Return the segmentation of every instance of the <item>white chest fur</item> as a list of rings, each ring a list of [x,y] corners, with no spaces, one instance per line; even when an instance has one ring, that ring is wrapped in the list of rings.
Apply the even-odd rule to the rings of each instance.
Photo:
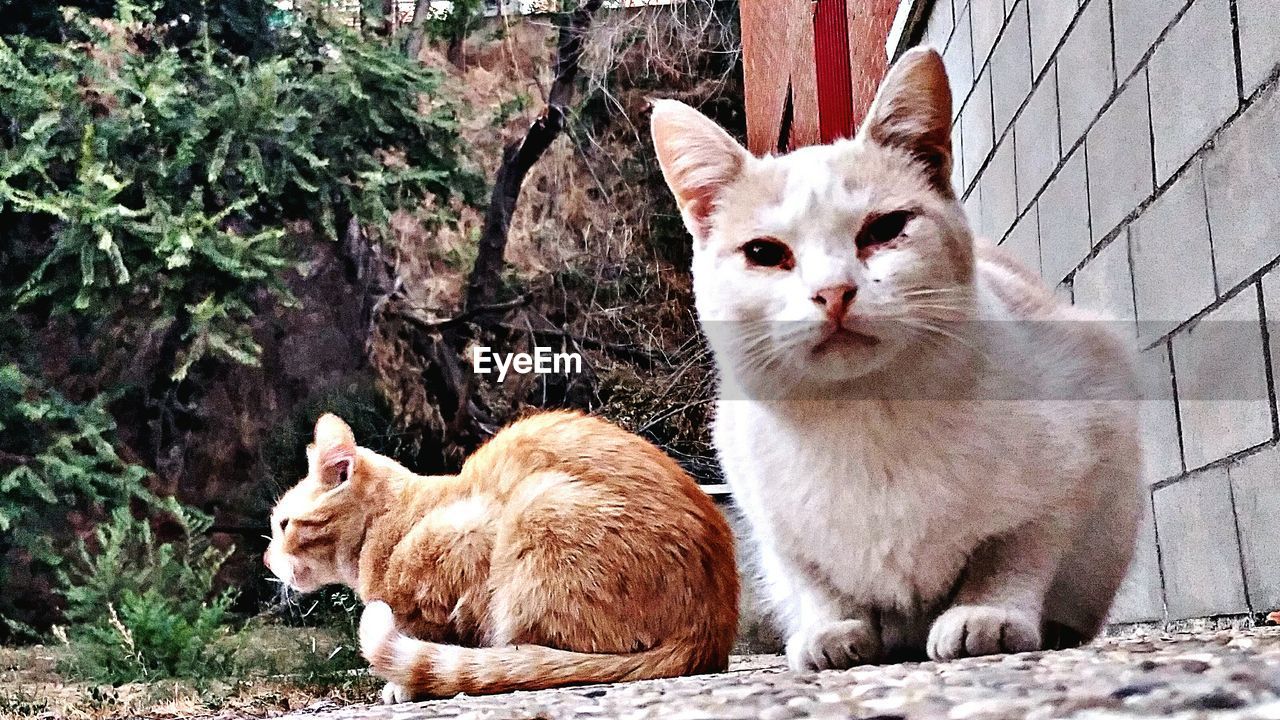
[[[818,402],[803,406],[726,399],[720,403],[714,439],[739,506],[750,522],[767,584],[785,579],[769,577],[776,557],[791,568],[806,567],[855,604],[912,612],[946,596],[975,546],[984,538],[1005,532],[1059,501],[1051,476],[1072,469],[1059,467],[1053,474],[1043,465],[1070,454],[1065,448],[1030,447],[1015,404],[1001,408],[921,402],[909,410],[915,418],[889,417],[880,401]]]

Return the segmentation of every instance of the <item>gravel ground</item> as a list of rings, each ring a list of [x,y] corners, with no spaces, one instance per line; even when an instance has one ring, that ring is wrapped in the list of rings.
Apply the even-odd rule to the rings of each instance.
[[[912,663],[815,674],[797,674],[786,671],[779,656],[738,657],[729,672],[717,675],[481,697],[464,697],[417,704],[353,707],[285,716],[297,720],[416,720],[426,718],[454,718],[472,720],[618,718],[659,718],[666,720],[710,718],[908,718],[992,719],[1003,718],[1280,718],[1280,627],[1165,634],[1101,640],[1083,649],[970,659],[948,663]]]

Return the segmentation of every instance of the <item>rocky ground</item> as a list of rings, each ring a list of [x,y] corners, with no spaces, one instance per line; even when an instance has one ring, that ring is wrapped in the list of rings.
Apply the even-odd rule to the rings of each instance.
[[[778,656],[739,657],[729,672],[719,675],[483,697],[466,697],[416,704],[313,709],[285,717],[295,720],[414,720],[426,718],[464,718],[471,720],[617,718],[661,718],[665,720],[709,718],[949,718],[953,720],[1019,718],[1280,718],[1280,627],[1193,633],[1155,634],[1100,641],[1083,649],[972,659],[944,664],[926,663],[868,667],[842,672],[795,674],[785,670]]]

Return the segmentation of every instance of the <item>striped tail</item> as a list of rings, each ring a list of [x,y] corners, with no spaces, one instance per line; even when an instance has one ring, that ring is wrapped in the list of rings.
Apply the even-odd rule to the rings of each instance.
[[[632,654],[598,654],[571,652],[535,645],[472,648],[421,641],[397,631],[390,607],[382,602],[371,602],[364,610],[360,625],[361,650],[375,674],[401,687],[410,698],[448,697],[461,693],[476,695],[540,689],[569,685],[602,683],[670,677],[689,673],[694,669],[690,653],[674,647],[659,647]]]

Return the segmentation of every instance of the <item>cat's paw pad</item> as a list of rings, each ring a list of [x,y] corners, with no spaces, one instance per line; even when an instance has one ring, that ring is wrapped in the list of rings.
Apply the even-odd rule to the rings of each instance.
[[[817,671],[833,669],[845,669],[858,665],[876,662],[881,655],[881,641],[873,625],[865,620],[851,619],[814,627],[807,631],[802,631],[792,636],[787,643],[786,653],[789,667],[796,671]]]
[[[388,683],[383,688],[381,692],[381,700],[383,704],[388,705],[403,703],[408,702],[412,700],[407,690],[402,686],[396,683]]]
[[[1041,641],[1038,619],[1033,614],[1019,610],[992,606],[962,605],[948,609],[935,620],[930,630],[927,643],[927,654],[933,660],[942,661],[975,656],[1032,651],[1040,649]]]

